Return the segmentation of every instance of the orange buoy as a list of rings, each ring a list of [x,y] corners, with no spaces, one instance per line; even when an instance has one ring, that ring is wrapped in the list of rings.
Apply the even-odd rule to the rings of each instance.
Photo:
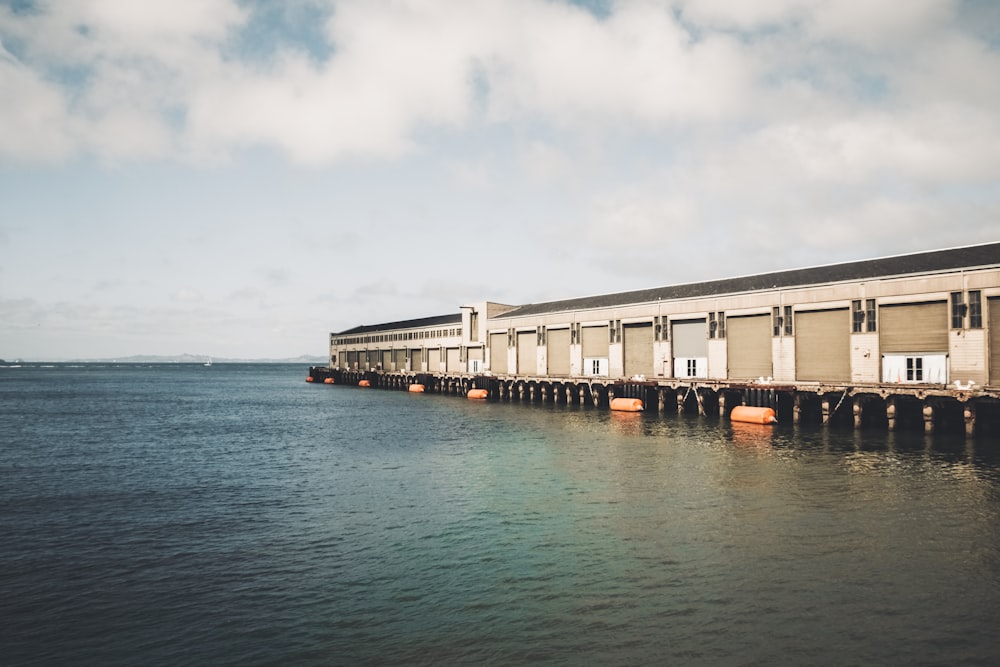
[[[489,392],[485,389],[472,389],[468,391],[467,398],[472,399],[484,399],[488,398]]]
[[[414,393],[422,393],[426,390],[423,384],[412,384],[408,386],[408,391]]]
[[[613,398],[610,403],[610,409],[614,411],[635,412],[643,411],[644,407],[643,402],[637,398]]]
[[[730,420],[736,422],[741,422],[759,424],[772,424],[777,422],[775,410],[771,408],[744,406],[735,406],[730,415]]]
[[[358,387],[369,387],[371,386],[370,381],[366,379],[363,379],[358,382]]]
[[[325,385],[326,384],[334,384],[335,382],[334,378],[333,377],[329,377],[324,380]]]
[[[314,382],[314,378],[311,376],[307,376],[306,381],[307,382]]]

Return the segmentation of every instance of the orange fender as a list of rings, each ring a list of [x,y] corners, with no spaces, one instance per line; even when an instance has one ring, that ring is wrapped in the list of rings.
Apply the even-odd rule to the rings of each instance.
[[[730,420],[736,422],[741,422],[759,424],[772,424],[777,422],[776,413],[772,408],[768,408],[744,406],[735,406],[730,415]]]
[[[306,380],[304,381],[309,382],[314,382],[314,378],[311,376],[307,376]]]
[[[358,382],[358,387],[369,387],[371,386],[370,381],[366,379],[363,379]]]
[[[485,389],[470,389],[467,394],[467,398],[472,399],[484,399],[488,398],[489,391]]]
[[[634,398],[613,398],[610,403],[610,409],[614,411],[635,412],[643,411],[644,407],[643,403],[640,399]]]
[[[408,386],[408,391],[412,393],[422,393],[426,390],[423,384],[412,384]]]
[[[334,378],[330,377],[329,377],[324,380],[325,385],[326,384],[334,384],[335,382]]]

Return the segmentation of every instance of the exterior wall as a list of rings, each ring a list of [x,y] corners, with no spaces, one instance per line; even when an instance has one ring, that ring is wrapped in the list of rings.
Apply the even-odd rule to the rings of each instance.
[[[881,357],[879,346],[879,337],[877,332],[871,333],[857,333],[851,335],[851,381],[855,383],[876,383],[880,381],[879,364]]]
[[[727,375],[728,359],[728,348],[726,339],[710,339],[708,342],[708,377],[711,379],[726,379]]]
[[[987,359],[984,353],[986,346],[986,332],[985,328],[961,330],[957,329],[950,332],[949,340],[950,378],[965,384],[971,381],[981,386],[985,385],[987,381]]]
[[[773,380],[783,382],[794,382],[795,378],[795,341],[793,336],[781,336],[772,338]]]
[[[461,370],[467,370],[470,350],[494,342],[490,332],[504,332],[500,349],[491,344],[483,356],[487,366],[495,373],[517,368],[518,347],[507,347],[507,331],[538,331],[539,327],[569,330],[568,363],[571,377],[591,376],[584,363],[581,327],[605,327],[605,341],[609,341],[609,324],[651,323],[663,327],[651,343],[653,377],[674,378],[673,360],[677,352],[671,332],[671,322],[706,318],[707,314],[724,312],[731,317],[768,312],[774,307],[790,306],[795,310],[850,309],[854,300],[875,299],[877,313],[883,306],[947,301],[952,291],[980,290],[983,309],[983,328],[948,329],[947,350],[950,377],[963,383],[1000,385],[1000,369],[988,369],[995,341],[1000,339],[990,328],[996,319],[989,310],[1000,305],[1000,268],[948,272],[939,275],[894,277],[788,289],[776,289],[681,300],[659,301],[571,311],[551,312],[532,316],[508,317],[515,307],[484,301],[461,307],[460,320],[427,327],[370,330],[357,336],[330,334],[330,364],[365,369],[383,361],[383,352],[388,351],[393,365],[399,366],[397,350],[405,350],[407,358],[420,349],[420,366],[409,370],[441,373],[448,367],[446,349],[461,349]],[[881,360],[886,351],[880,349],[881,316],[875,332],[850,333],[850,383],[879,383],[882,379]],[[792,382],[796,381],[796,332],[771,338],[774,381]],[[728,379],[727,339],[707,339],[706,376],[719,380]],[[598,356],[606,359],[608,377],[621,378],[626,370],[622,341],[614,340]],[[547,344],[539,344],[523,373],[545,375],[552,364]],[[433,363],[432,350],[440,352]]]

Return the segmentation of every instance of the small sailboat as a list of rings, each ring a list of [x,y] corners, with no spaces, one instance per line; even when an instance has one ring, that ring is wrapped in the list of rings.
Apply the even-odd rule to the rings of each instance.
[[[204,364],[205,367],[211,367],[212,365],[212,360],[210,356]]]

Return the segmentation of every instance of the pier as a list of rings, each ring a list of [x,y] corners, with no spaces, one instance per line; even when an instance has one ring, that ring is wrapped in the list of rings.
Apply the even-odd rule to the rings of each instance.
[[[736,405],[774,411],[779,422],[949,432],[996,433],[1000,400],[1000,242],[618,293],[518,305],[476,300],[446,315],[356,327],[330,335],[329,367],[314,372],[337,383],[399,389],[418,382],[429,392],[464,395],[471,388],[486,390],[488,399],[532,403],[570,403],[608,409],[615,398],[639,399],[647,412],[695,414],[728,418]]]
[[[806,423],[845,427],[934,432],[963,433],[968,437],[1000,434],[1000,390],[959,390],[942,387],[903,387],[883,384],[841,385],[753,383],[706,380],[616,380],[459,373],[455,374],[345,370],[313,367],[308,370],[310,381],[338,386],[357,387],[364,380],[374,389],[406,391],[413,385],[422,385],[425,392],[464,397],[473,389],[487,390],[487,400],[533,404],[569,404],[608,410],[613,398],[634,398],[642,400],[645,412],[686,414],[726,419],[735,406],[769,407],[775,410],[779,423]]]

